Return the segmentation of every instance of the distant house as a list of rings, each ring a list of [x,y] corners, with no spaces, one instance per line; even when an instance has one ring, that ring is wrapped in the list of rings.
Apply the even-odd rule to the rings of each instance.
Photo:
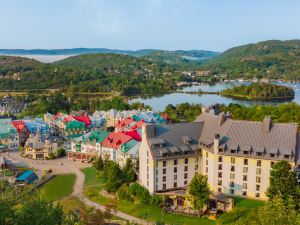
[[[24,121],[22,120],[15,120],[10,123],[16,128],[16,129],[18,133],[19,137],[20,145],[24,145],[29,135],[29,133],[28,129],[27,129]]]
[[[19,138],[18,133],[16,129],[11,123],[11,119],[0,119],[0,153],[1,151],[5,151],[18,150],[19,148]]]
[[[34,172],[29,170],[30,171],[27,171],[23,173],[18,177],[16,178],[15,182],[21,184],[31,184],[35,181],[38,180],[38,177]]]
[[[56,144],[58,143],[52,142],[49,140],[44,140],[40,133],[35,134],[37,135],[31,135],[27,141],[26,142],[24,148],[25,146],[24,153],[25,157],[28,157],[32,159],[45,159],[49,158],[49,154],[51,153],[55,153],[57,149],[58,145]]]

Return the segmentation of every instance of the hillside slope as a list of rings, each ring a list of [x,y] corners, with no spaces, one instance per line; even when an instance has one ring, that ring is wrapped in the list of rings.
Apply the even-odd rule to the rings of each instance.
[[[88,54],[70,57],[52,64],[33,63],[29,70],[20,71],[18,81],[9,76],[1,80],[0,85],[0,89],[5,90],[11,89],[26,90],[52,88],[59,88],[65,90],[71,90],[74,92],[104,92],[117,91],[125,95],[140,94],[160,93],[172,90],[174,86],[177,72],[169,65],[162,62],[152,61],[142,58],[137,58],[132,56],[115,54]],[[5,57],[8,59],[13,58]]]
[[[229,49],[220,55],[208,61],[204,66],[215,74],[218,74],[230,79],[239,78],[251,79],[252,78],[268,78],[277,79],[300,80],[300,40],[281,41],[271,40],[237,47]]]

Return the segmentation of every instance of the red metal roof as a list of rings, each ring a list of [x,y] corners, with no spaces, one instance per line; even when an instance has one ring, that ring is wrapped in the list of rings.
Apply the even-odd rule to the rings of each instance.
[[[111,148],[118,149],[120,145],[129,141],[133,139],[131,136],[127,135],[124,133],[115,133],[113,132],[109,134],[103,142],[101,146]]]
[[[140,135],[137,130],[131,130],[133,131],[129,131],[123,132],[127,135],[130,136],[134,139],[138,141],[141,141],[142,140]]]
[[[129,125],[130,124],[136,122],[131,118],[125,118],[127,119],[119,120],[115,123],[115,128],[123,128]]]
[[[138,122],[132,126],[131,125],[131,130],[135,130],[140,128],[147,123],[143,120],[142,120]]]
[[[80,115],[82,116],[76,116],[74,117],[77,121],[82,122],[84,122],[86,126],[90,125],[91,123],[90,117],[88,115],[84,114]]]
[[[16,128],[18,133],[22,132],[24,128],[27,129],[25,125],[25,122],[21,120],[16,120],[18,121],[12,121],[11,124]]]

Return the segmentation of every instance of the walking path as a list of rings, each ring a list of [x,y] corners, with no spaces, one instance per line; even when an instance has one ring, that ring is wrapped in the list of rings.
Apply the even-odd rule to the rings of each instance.
[[[27,165],[36,169],[36,172],[40,177],[45,169],[52,169],[54,174],[62,174],[71,173],[75,174],[77,178],[74,185],[72,195],[79,199],[87,205],[95,208],[104,211],[106,207],[90,200],[84,196],[83,191],[85,176],[81,169],[90,165],[78,162],[74,162],[65,158],[58,159],[52,160],[32,160],[21,157],[18,152],[3,155],[8,159],[14,162],[23,162],[27,164]],[[154,223],[141,219],[119,211],[115,210],[116,211],[110,212],[114,215],[125,220],[139,224],[144,225],[154,225]]]

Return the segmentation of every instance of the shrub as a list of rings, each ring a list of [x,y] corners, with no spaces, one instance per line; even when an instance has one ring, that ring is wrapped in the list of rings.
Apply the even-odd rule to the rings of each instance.
[[[56,155],[58,158],[63,157],[67,154],[66,153],[65,149],[61,148],[59,148],[58,150],[57,148]]]
[[[50,160],[51,159],[55,159],[56,157],[54,153],[52,152],[51,152],[48,154]]]
[[[137,198],[142,204],[146,205],[150,203],[151,197],[148,190],[139,184],[135,182],[136,183],[132,183],[129,187],[129,193],[133,196]]]
[[[118,196],[119,199],[124,200],[131,201],[132,203],[133,199],[129,193],[128,188],[129,187],[125,184],[123,184],[118,190],[117,192]]]
[[[151,200],[150,201],[151,205],[157,206],[161,206],[163,202],[163,200],[161,196],[154,194],[155,195],[151,196]]]

